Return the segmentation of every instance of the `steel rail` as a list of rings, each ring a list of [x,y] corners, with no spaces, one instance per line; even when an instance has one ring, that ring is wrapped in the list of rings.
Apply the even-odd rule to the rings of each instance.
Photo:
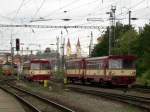
[[[13,93],[5,88],[1,86],[0,87],[0,88],[11,95],[12,95],[17,98],[17,99],[28,107],[30,108],[28,109],[30,109],[34,112],[42,112],[39,110],[29,102],[25,100],[21,97],[18,95],[14,93]]]
[[[87,94],[95,95],[98,96],[102,96],[109,99],[115,100],[126,103],[131,104],[138,107],[143,108],[150,111],[150,98],[142,97],[135,96],[122,94],[113,93],[101,91],[91,89],[84,87],[67,86],[67,88],[73,91],[82,93]]]
[[[131,89],[131,90],[138,91],[145,93],[150,93],[150,86],[144,86],[138,85],[134,85]]]
[[[45,102],[49,103],[55,107],[58,108],[63,111],[68,112],[75,112],[75,111],[63,105],[56,102],[50,100],[44,97],[38,95],[30,92],[17,87],[18,86],[13,86],[10,84],[8,84],[10,87],[18,90],[28,94],[37,98]]]

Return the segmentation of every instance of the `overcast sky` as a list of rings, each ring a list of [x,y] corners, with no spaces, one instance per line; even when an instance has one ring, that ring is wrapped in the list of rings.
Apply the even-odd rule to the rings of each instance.
[[[131,22],[136,28],[140,26],[144,26],[144,24],[149,23],[150,15],[150,0],[0,0],[0,24],[28,24],[59,25],[88,25],[88,26],[92,25],[107,26],[109,25],[109,20],[108,22],[109,15],[106,14],[106,12],[110,11],[111,5],[116,6],[116,18],[124,24],[128,24],[128,11],[131,10],[133,15],[131,16],[139,19]],[[78,38],[80,38],[81,46],[84,55],[88,53],[88,48],[90,39],[89,37],[92,30],[93,33],[94,41],[94,45],[98,36],[100,36],[105,29],[67,29],[67,32],[65,29],[46,29],[26,28],[0,28],[0,50],[5,49],[10,49],[10,44],[11,30],[13,35],[12,34],[13,39],[20,38],[21,42],[25,44],[21,46],[25,49],[29,46],[29,49],[39,49],[38,45],[41,45],[41,49],[45,49],[45,47],[51,47],[56,50],[56,46],[50,46],[49,44],[56,44],[56,36],[60,36],[61,30],[63,31],[63,36],[65,39],[70,38],[71,45],[73,53],[75,50],[75,45],[77,42]],[[48,21],[31,22],[32,20],[36,20],[40,18],[48,19],[52,19]],[[87,21],[87,18],[101,18],[101,21]],[[72,19],[69,21],[61,21],[67,18]]]

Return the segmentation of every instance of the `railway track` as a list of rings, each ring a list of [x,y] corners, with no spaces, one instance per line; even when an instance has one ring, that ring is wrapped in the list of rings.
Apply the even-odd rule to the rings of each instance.
[[[135,85],[130,88],[126,87],[115,87],[115,86],[110,88],[110,87],[101,86],[104,90],[105,88],[108,89],[113,89],[123,91],[134,91],[144,93],[150,93],[150,87],[143,86],[139,85]],[[87,84],[83,86],[98,88],[100,87],[97,85]],[[82,85],[83,84],[77,83],[73,85],[81,85],[82,87]]]
[[[32,93],[28,91],[26,91],[15,86],[13,86],[9,84],[4,84],[6,85],[1,85],[0,88],[1,88],[7,92],[13,95],[22,102],[26,105],[34,112],[75,112],[75,111],[67,107],[55,102],[48,99]]]
[[[150,87],[143,86],[139,85],[136,85],[131,88],[132,89],[136,91],[139,91],[145,93],[150,93]]]
[[[83,86],[70,85],[68,86],[67,87],[67,88],[73,91],[82,93],[87,94],[88,94],[104,97],[110,99],[115,100],[126,103],[136,106],[140,108],[143,108],[149,111],[150,111],[150,98],[135,96],[123,94],[115,93],[113,93],[102,91],[98,88],[87,87]]]

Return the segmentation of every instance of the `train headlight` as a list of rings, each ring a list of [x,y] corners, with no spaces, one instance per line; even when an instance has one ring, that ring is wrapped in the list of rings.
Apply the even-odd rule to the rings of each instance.
[[[122,70],[121,73],[124,73],[124,70]]]
[[[115,72],[111,72],[112,75],[115,75]]]
[[[115,75],[115,72],[114,71],[110,71],[109,74],[110,75]]]
[[[135,75],[137,73],[134,71],[132,71],[131,74]]]

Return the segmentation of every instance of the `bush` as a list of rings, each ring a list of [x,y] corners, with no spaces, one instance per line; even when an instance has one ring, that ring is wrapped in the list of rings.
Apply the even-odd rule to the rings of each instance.
[[[137,80],[139,84],[140,83],[142,85],[146,86],[150,86],[150,70],[147,70],[144,74],[143,73],[141,78],[140,76]]]
[[[61,69],[60,70],[54,71],[53,72],[54,80],[59,81],[61,81],[62,82],[64,78],[64,75],[65,71]]]

